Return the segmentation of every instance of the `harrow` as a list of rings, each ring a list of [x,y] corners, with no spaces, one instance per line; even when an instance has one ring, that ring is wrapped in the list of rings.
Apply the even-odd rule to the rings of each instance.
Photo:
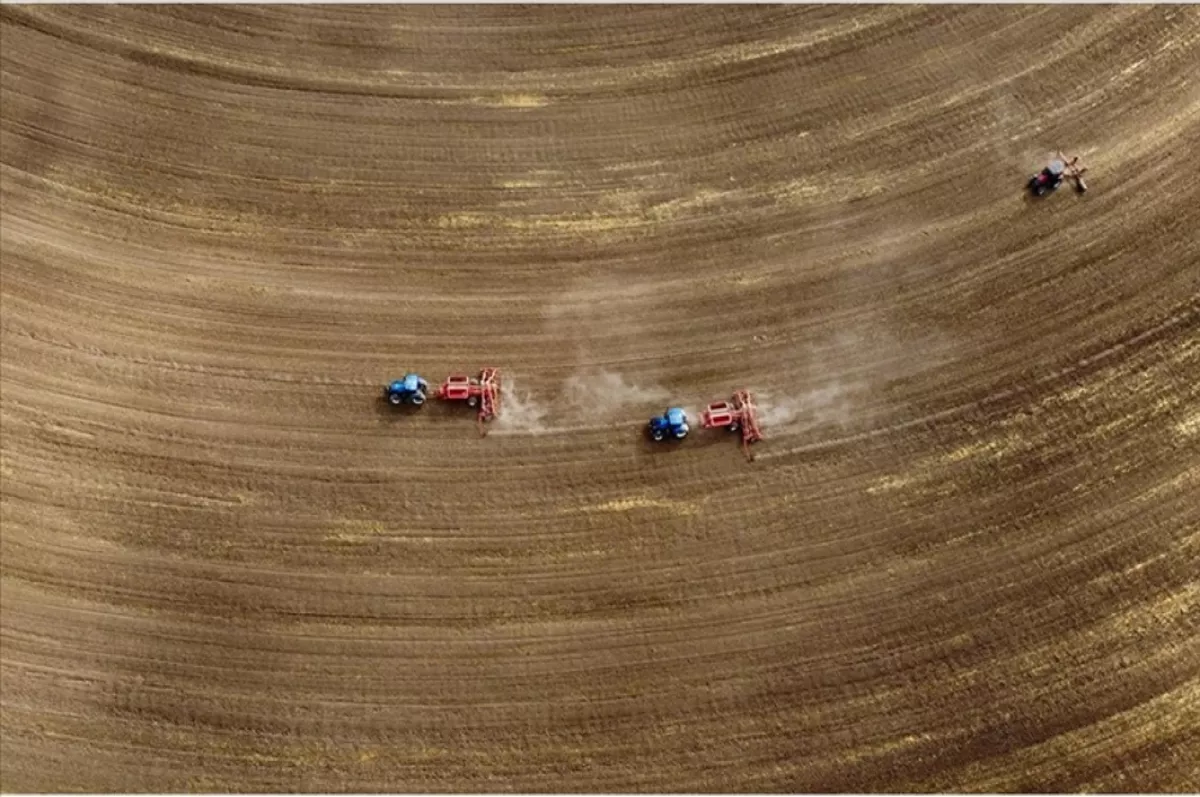
[[[737,390],[730,401],[720,401],[711,403],[701,412],[701,426],[707,429],[726,428],[731,432],[741,432],[743,450],[748,460],[753,460],[753,455],[750,449],[750,445],[763,439],[757,416],[757,408],[748,390]]]
[[[477,423],[481,437],[486,435],[485,424],[498,416],[500,408],[501,385],[499,368],[487,367],[482,369],[477,377],[471,377],[465,374],[453,374],[447,377],[439,387],[436,394],[437,399],[452,401],[464,401],[468,407],[477,407]]]

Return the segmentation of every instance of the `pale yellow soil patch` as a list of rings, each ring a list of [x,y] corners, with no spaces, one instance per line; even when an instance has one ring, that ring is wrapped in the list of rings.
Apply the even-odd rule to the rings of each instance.
[[[549,98],[544,95],[532,93],[510,93],[486,97],[476,97],[472,99],[473,103],[489,107],[525,109],[544,107],[550,103]]]
[[[611,512],[616,513],[627,512],[643,509],[659,509],[673,514],[688,516],[698,514],[699,507],[691,503],[659,498],[645,497],[632,497],[630,498],[616,499],[599,504],[582,507],[576,510],[568,510],[586,513],[602,512],[607,513]]]

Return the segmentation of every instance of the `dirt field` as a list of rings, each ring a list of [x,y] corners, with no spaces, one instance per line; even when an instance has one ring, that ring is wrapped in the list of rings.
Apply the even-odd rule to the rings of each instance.
[[[2,83],[2,787],[6,790],[230,790],[1139,791],[1200,789],[1200,17],[1197,7],[4,7],[0,12]],[[380,385],[413,369],[431,380],[491,363],[509,380],[503,416],[481,440],[468,413],[432,402],[418,413],[386,412]],[[762,397],[766,438],[749,464],[729,436],[699,431],[677,448],[644,443],[641,425],[670,402],[695,411],[743,385]],[[1026,201],[1023,182],[1058,147],[1084,155],[1091,191]]]

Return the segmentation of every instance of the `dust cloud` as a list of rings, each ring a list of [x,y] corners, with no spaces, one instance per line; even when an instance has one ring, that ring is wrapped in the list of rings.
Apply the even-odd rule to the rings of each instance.
[[[499,414],[495,420],[495,428],[502,433],[545,434],[555,431],[555,427],[547,420],[551,410],[546,404],[540,401],[529,391],[521,388],[510,376],[501,386],[501,402]]]
[[[640,405],[654,406],[670,399],[670,392],[654,384],[638,385],[621,374],[603,369],[584,369],[573,374],[564,381],[562,388],[563,397],[569,409],[575,414],[585,414],[605,418],[618,415]]]

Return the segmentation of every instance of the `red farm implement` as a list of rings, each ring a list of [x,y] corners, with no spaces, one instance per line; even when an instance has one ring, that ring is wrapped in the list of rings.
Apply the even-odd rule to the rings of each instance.
[[[499,368],[483,368],[477,377],[470,377],[464,374],[451,374],[439,387],[436,394],[437,399],[452,401],[463,401],[470,407],[478,407],[477,422],[481,436],[486,434],[484,424],[498,416],[500,408],[501,382]]]
[[[758,423],[757,410],[750,393],[745,390],[737,390],[730,401],[720,401],[711,403],[701,412],[701,423],[703,428],[709,429],[726,428],[732,432],[741,431],[743,449],[748,459],[754,459],[749,447],[752,443],[762,440],[763,436]]]

